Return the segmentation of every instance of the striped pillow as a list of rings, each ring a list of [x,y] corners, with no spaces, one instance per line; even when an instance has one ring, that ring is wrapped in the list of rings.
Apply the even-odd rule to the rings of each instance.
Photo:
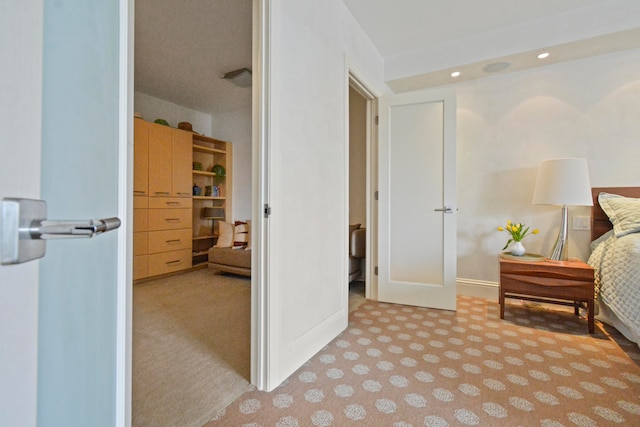
[[[235,227],[233,249],[244,249],[248,245],[249,241],[249,227],[246,221],[235,221],[234,225]]]

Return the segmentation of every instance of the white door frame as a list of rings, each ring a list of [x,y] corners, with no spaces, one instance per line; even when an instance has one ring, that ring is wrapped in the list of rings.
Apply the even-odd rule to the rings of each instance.
[[[253,0],[253,15],[252,114],[252,234],[252,266],[251,289],[251,383],[261,390],[267,390],[271,381],[269,377],[269,318],[269,265],[268,252],[266,248],[269,237],[269,221],[265,217],[265,209],[269,202],[268,179],[270,130],[269,126],[270,96],[269,62],[270,58],[270,20],[271,0]]]
[[[353,87],[366,101],[366,216],[367,220],[365,258],[365,298],[377,300],[378,288],[378,277],[376,271],[378,255],[378,207],[376,197],[378,186],[378,127],[376,121],[378,114],[378,99],[383,93],[376,89],[351,62],[345,54],[345,133],[345,141],[349,141],[349,87]],[[349,198],[349,147],[346,143],[345,152],[346,166],[345,164],[346,188],[345,193]],[[349,211],[345,212],[347,225],[349,222]],[[348,269],[344,275],[348,278]],[[348,199],[344,205],[349,206]],[[347,246],[349,237],[345,234],[347,241]]]

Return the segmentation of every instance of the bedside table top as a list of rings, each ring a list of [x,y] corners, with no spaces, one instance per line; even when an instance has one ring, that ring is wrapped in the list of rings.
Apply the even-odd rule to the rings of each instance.
[[[535,262],[517,261],[510,259],[500,257],[500,274],[513,274],[536,275],[543,276],[560,274],[572,277],[577,280],[593,280],[593,268],[587,263],[577,259],[570,259],[566,261],[555,261],[547,259],[540,262]]]

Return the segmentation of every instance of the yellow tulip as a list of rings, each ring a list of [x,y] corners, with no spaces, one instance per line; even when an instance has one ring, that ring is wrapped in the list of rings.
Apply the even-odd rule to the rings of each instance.
[[[506,230],[502,227],[500,225],[497,229],[499,230],[497,231],[502,231]]]
[[[532,234],[538,234],[539,232],[539,230],[538,229],[534,229],[532,232]]]

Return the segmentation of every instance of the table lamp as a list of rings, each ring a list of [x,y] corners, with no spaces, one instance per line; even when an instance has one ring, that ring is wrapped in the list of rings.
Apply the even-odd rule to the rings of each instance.
[[[539,168],[533,198],[533,204],[562,205],[562,214],[560,230],[551,255],[548,259],[559,261],[568,260],[568,205],[587,206],[593,206],[587,160],[580,158],[562,158],[542,161]]]

